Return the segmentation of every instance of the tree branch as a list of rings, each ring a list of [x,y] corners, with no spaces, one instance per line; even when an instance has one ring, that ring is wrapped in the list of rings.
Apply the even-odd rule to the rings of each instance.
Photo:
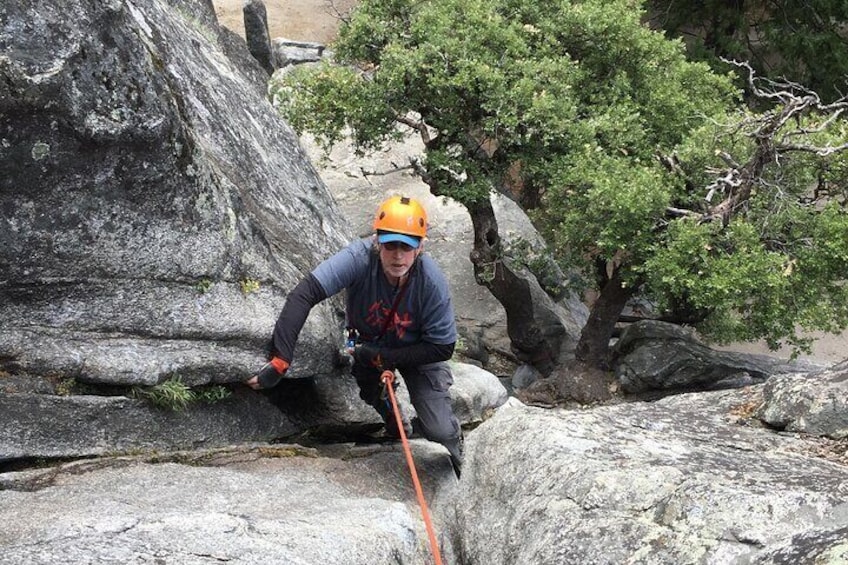
[[[673,207],[667,207],[665,212],[669,215],[673,217],[686,217],[701,218],[702,214],[690,210]]]
[[[837,120],[848,106],[848,100],[844,99],[826,105],[822,103],[818,94],[798,84],[788,81],[780,82],[756,77],[749,64],[722,59],[726,62],[747,70],[748,85],[754,95],[762,99],[775,101],[777,105],[775,109],[758,116],[750,117],[740,123],[743,132],[754,141],[755,149],[748,161],[742,164],[738,163],[727,153],[718,153],[728,168],[707,170],[712,174],[721,175],[706,187],[707,193],[704,199],[709,203],[717,193],[724,194],[724,199],[709,210],[704,218],[713,219],[720,217],[725,225],[749,201],[755,185],[762,185],[764,169],[771,163],[780,165],[779,156],[792,152],[808,152],[825,157],[848,149],[848,142],[835,146],[820,146],[803,143],[788,143],[787,139],[805,137],[823,131]],[[802,117],[814,113],[824,115],[823,121],[815,127],[804,127],[800,125]],[[799,125],[784,132],[791,120],[795,120]],[[768,89],[760,88],[760,84],[769,85]]]
[[[423,119],[413,119],[406,115],[395,113],[395,120],[399,123],[405,125],[418,132],[425,146],[430,143],[431,139],[429,128]]]

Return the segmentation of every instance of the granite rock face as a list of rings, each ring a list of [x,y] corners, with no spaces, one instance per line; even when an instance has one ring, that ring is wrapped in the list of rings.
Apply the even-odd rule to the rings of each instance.
[[[469,435],[461,488],[454,500],[455,539],[465,564],[597,563],[691,564],[700,563],[844,563],[848,557],[845,535],[848,521],[848,465],[838,461],[839,443],[773,431],[759,424],[754,414],[763,401],[763,384],[742,389],[684,394],[652,402],[638,402],[580,410],[548,410],[512,404],[503,408]]]
[[[687,328],[659,321],[641,321],[627,327],[614,347],[614,368],[615,376],[621,387],[626,393],[642,393],[648,391],[685,391],[732,387],[764,382],[773,375],[823,370],[828,365],[804,360],[791,361],[767,355],[747,354],[715,350],[704,344]]]
[[[280,119],[265,97],[265,76],[244,45],[217,24],[211,2],[148,0],[98,2],[13,0],[0,6],[0,239],[0,369],[12,374],[69,375],[81,381],[112,385],[151,385],[177,375],[192,385],[242,380],[263,361],[261,352],[287,292],[313,265],[352,238],[343,222],[327,221],[339,214],[333,200],[289,127]],[[335,373],[339,302],[331,301],[317,308],[306,327],[292,377]]]
[[[316,429],[355,433],[381,424],[377,412],[363,403],[339,353],[344,315],[339,296],[314,307],[300,336],[288,380],[264,395],[238,385],[264,364],[266,345],[287,293],[318,263],[356,237],[293,131],[279,117],[266,96],[267,77],[241,39],[218,25],[211,1],[142,0],[99,2],[15,1],[0,5],[0,276],[0,413],[0,463],[45,458],[87,457],[127,451],[207,448],[245,441],[269,441]],[[174,413],[152,406],[133,393],[177,380],[187,387],[228,386],[234,395],[211,406],[198,402]],[[504,389],[491,374],[463,377],[468,370],[457,365],[457,407],[464,422],[479,421],[483,414],[505,400]]]
[[[745,388],[679,395],[654,402],[638,402],[576,410],[534,408],[511,400],[478,427],[466,432],[466,459],[461,480],[456,481],[443,446],[413,438],[412,451],[444,561],[455,565],[630,563],[645,565],[843,563],[848,559],[848,465],[834,460],[841,443],[763,427],[754,416],[764,400],[764,384]],[[433,562],[422,517],[400,445],[338,443],[307,448],[288,444],[241,445],[222,449],[97,458],[0,475],[0,564],[117,561],[132,563],[309,563],[344,564]]]
[[[764,388],[764,401],[759,411],[759,416],[762,421],[777,429],[827,437],[837,440],[848,440],[848,360],[822,371],[810,374],[792,374],[775,376],[767,381]]]

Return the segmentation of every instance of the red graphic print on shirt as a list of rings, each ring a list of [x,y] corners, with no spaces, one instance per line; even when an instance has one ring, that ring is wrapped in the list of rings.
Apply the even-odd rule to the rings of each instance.
[[[393,326],[399,340],[402,340],[405,334],[408,327],[412,325],[412,320],[410,314],[407,312],[400,316],[396,313],[395,313]]]
[[[382,300],[378,300],[371,305],[368,309],[368,313],[365,320],[368,325],[379,330],[381,330],[390,311],[390,309],[383,306]]]
[[[372,328],[374,328],[375,334],[383,333],[386,321],[391,312],[391,308],[385,305],[382,300],[378,300],[371,305],[368,309],[368,313],[365,319],[366,323]],[[411,315],[407,312],[400,314],[395,312],[389,324],[385,329],[385,334],[390,334],[393,330],[396,334],[398,339],[403,339],[407,330],[413,323]]]

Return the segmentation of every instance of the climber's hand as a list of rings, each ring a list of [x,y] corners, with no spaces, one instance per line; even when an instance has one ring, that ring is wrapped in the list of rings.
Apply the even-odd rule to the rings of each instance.
[[[356,346],[354,353],[354,358],[358,364],[368,367],[373,367],[379,369],[383,369],[383,361],[379,347],[368,343]]]
[[[255,374],[244,382],[246,385],[255,390],[272,388],[278,384],[289,367],[289,363],[283,359],[278,357],[272,357],[271,361],[265,365]]]

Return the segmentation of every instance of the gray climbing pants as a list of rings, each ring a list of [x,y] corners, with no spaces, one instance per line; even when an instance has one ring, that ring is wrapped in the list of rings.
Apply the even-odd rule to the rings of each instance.
[[[447,361],[411,367],[402,367],[398,368],[409,393],[410,400],[416,411],[422,433],[427,439],[444,445],[448,450],[455,465],[461,465],[463,448],[461,427],[453,411],[449,389],[453,382],[453,377]],[[378,411],[386,423],[388,431],[394,422],[391,408],[381,396],[382,386],[380,379],[381,370],[354,364],[352,372],[360,389],[360,397]]]

